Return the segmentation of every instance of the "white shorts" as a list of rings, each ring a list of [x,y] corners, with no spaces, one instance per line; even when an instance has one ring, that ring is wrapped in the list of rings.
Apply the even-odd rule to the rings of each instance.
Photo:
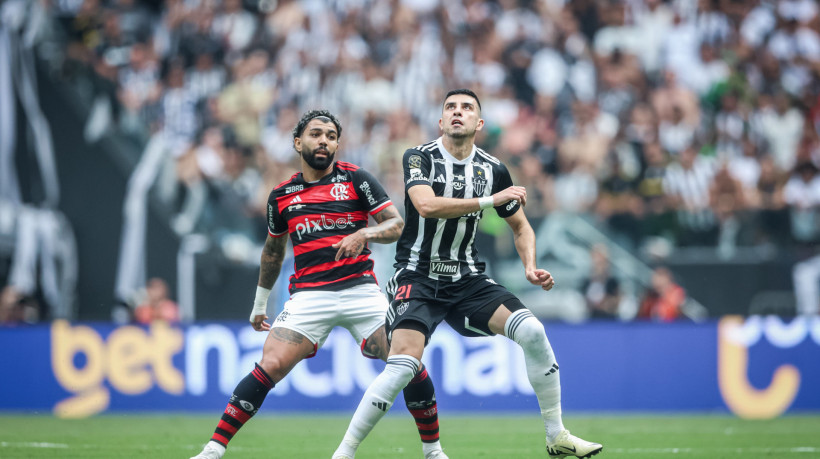
[[[322,346],[332,329],[337,326],[345,327],[361,346],[363,341],[385,325],[385,318],[389,303],[377,284],[364,284],[338,291],[303,291],[295,293],[285,304],[283,310],[276,318],[272,326],[289,329],[300,333],[312,342],[315,350]]]

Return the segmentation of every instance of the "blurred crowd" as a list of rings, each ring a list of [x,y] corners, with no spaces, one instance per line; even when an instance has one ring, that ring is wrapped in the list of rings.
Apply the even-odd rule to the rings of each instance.
[[[534,220],[559,212],[579,216],[601,229],[623,248],[656,260],[683,247],[708,247],[727,260],[741,247],[790,247],[797,256],[793,275],[799,310],[817,311],[820,304],[820,136],[820,6],[811,0],[147,0],[38,0],[58,24],[59,73],[91,104],[85,135],[88,140],[112,129],[142,151],[153,139],[162,138],[163,154],[154,189],[173,212],[171,226],[179,235],[206,234],[233,260],[258,258],[257,246],[264,241],[265,205],[269,191],[300,167],[290,132],[303,111],[323,107],[337,113],[344,126],[340,158],[361,165],[377,175],[395,201],[403,195],[400,160],[403,150],[437,137],[441,100],[448,89],[467,87],[479,93],[486,123],[476,143],[508,164],[516,183],[528,187],[528,216]],[[598,247],[590,253],[591,275],[578,286],[592,317],[613,317],[623,296],[616,277],[608,272],[606,251]],[[635,316],[670,320],[681,314],[687,296],[667,269],[658,267],[634,311]],[[159,299],[152,308],[143,308],[142,320],[179,314]],[[26,315],[26,305],[5,291],[3,315]],[[493,232],[492,215],[484,231]]]
[[[558,211],[575,212],[611,229],[623,243],[638,248],[658,238],[677,246],[714,246],[722,249],[763,244],[811,244],[820,241],[820,77],[820,16],[813,0],[750,1],[730,0],[456,0],[168,0],[149,4],[133,0],[54,1],[56,12],[70,34],[65,72],[91,74],[99,91],[114,101],[113,120],[138,141],[160,131],[172,142],[172,181],[180,192],[171,194],[181,211],[174,228],[181,233],[210,229],[264,237],[256,222],[243,226],[242,221],[263,218],[268,191],[298,167],[290,132],[302,111],[321,106],[337,113],[344,124],[341,157],[374,171],[396,200],[403,195],[399,160],[403,150],[437,136],[441,97],[450,88],[471,87],[481,96],[485,126],[477,143],[509,164],[516,181],[529,189],[531,218]]]

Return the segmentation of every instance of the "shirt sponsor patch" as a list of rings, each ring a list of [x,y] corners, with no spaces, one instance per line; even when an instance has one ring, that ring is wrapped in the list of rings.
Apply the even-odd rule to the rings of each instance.
[[[417,155],[412,155],[408,160],[408,165],[411,169],[415,168],[416,169],[420,169],[422,160],[421,156]]]
[[[459,261],[431,261],[430,264],[430,273],[434,274],[443,275],[447,275],[451,276],[455,275],[459,273]]]
[[[410,172],[410,178],[408,179],[408,183],[413,181],[426,180],[426,178],[423,174],[420,169],[411,169]]]

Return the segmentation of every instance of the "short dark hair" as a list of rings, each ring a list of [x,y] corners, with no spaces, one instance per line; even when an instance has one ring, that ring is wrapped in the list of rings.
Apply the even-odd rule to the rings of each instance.
[[[463,94],[474,98],[478,106],[479,110],[481,110],[481,105],[480,101],[478,97],[472,90],[464,88],[459,89],[455,89],[448,92],[443,100],[446,101],[450,97],[454,95],[458,95]]]
[[[311,110],[303,114],[303,115],[293,130],[293,135],[294,139],[301,136],[303,132],[311,120],[316,119],[325,122],[331,122],[335,125],[337,132],[337,138],[341,138],[342,130],[340,122],[333,114],[326,110]]]

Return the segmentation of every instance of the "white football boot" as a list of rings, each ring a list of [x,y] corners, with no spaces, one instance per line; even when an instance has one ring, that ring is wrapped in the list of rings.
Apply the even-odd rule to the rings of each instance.
[[[548,455],[552,458],[563,458],[568,457],[589,458],[597,454],[602,451],[603,445],[586,441],[575,436],[571,435],[569,431],[565,429],[559,433],[554,442],[550,443],[548,441],[546,447]]]
[[[225,452],[226,448],[220,444],[219,444],[210,440],[207,444],[199,454],[189,459],[221,459]]]

